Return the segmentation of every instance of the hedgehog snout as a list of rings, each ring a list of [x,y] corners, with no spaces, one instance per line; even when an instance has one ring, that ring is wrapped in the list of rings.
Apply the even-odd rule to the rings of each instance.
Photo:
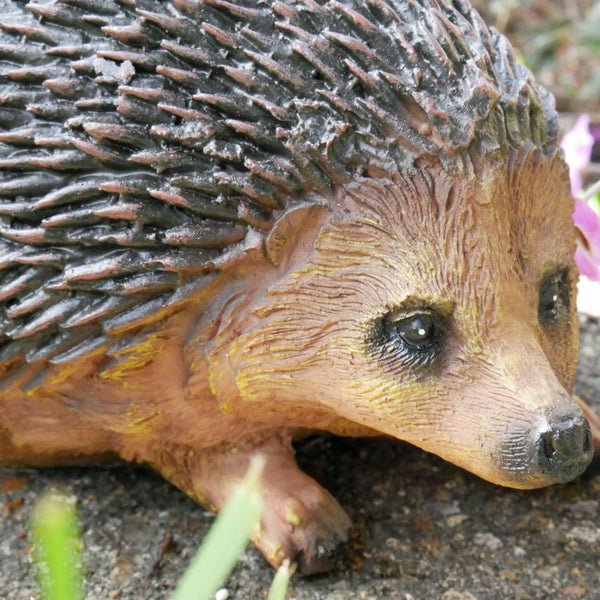
[[[582,414],[560,416],[547,422],[533,441],[532,455],[536,461],[540,473],[558,483],[566,482],[581,474],[591,461],[593,454],[593,448],[591,430],[588,422]]]

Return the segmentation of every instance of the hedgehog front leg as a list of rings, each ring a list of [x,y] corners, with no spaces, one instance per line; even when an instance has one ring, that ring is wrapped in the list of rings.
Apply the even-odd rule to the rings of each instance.
[[[193,490],[189,494],[218,512],[222,508],[236,486],[246,474],[252,455],[261,454],[266,460],[261,482],[260,491],[265,507],[260,525],[252,540],[273,566],[278,567],[285,558],[296,564],[300,572],[306,574],[324,571],[331,567],[339,549],[347,540],[351,521],[339,504],[329,493],[299,469],[295,461],[289,432],[280,430],[256,435],[235,446],[223,444],[214,449],[201,451],[189,467]]]

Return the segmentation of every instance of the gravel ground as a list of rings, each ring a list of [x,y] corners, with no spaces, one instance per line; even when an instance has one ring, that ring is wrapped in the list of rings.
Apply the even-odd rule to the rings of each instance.
[[[348,553],[332,573],[309,578],[295,578],[290,585],[289,598],[318,600],[375,599],[401,600],[465,600],[573,598],[600,599],[600,469],[598,462],[576,482],[535,491],[518,491],[495,487],[435,457],[392,440],[350,440],[320,437],[305,441],[298,450],[301,466],[335,494],[356,524]],[[0,469],[0,600],[37,598],[26,531],[31,508],[36,499],[48,486],[60,486],[77,497],[84,535],[88,600],[167,600],[214,517],[151,472],[131,467],[119,468],[27,470]],[[581,317],[581,356],[575,391],[589,403],[600,410],[600,326],[598,321]],[[273,571],[254,548],[247,549],[226,585],[228,600],[265,599]]]

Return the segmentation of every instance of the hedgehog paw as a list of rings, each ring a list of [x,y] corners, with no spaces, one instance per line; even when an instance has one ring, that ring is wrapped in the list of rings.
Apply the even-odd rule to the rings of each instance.
[[[288,432],[278,431],[252,437],[240,445],[216,448],[211,452],[198,457],[192,477],[194,489],[192,495],[218,510],[223,507],[234,488],[244,475],[253,456],[259,454],[264,457],[265,463],[259,488],[264,504],[263,517],[253,536],[252,540],[273,566],[277,567],[287,558],[300,573],[307,574],[325,571],[333,566],[336,556],[347,540],[351,522],[346,513],[331,495],[297,467]]]
[[[253,537],[253,542],[262,551],[269,562],[278,567],[286,557],[303,574],[310,574],[325,571],[332,567],[340,551],[347,541],[351,523],[350,519],[335,499],[312,479],[306,475],[294,465],[294,470],[288,469],[284,472],[273,472],[267,463],[263,484],[264,490],[265,511],[258,530]]]

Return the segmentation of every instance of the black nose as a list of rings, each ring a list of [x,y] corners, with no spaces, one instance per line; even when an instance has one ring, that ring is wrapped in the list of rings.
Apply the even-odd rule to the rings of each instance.
[[[586,419],[582,416],[561,418],[551,423],[549,430],[541,434],[538,443],[538,459],[539,469],[542,474],[552,477],[557,483],[569,481],[583,472],[591,460],[593,455],[592,437],[590,427]]]

